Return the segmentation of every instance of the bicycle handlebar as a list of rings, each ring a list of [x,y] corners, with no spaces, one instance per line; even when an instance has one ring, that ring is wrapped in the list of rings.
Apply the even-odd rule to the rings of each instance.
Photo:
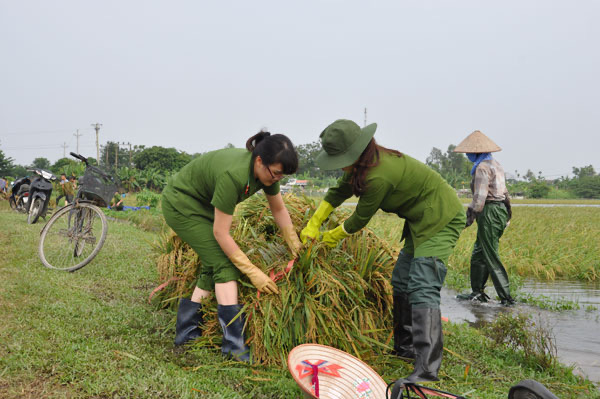
[[[74,157],[79,159],[87,164],[88,163],[87,158],[84,157],[80,155],[73,152],[70,152],[70,155]]]
[[[112,180],[112,176],[108,174],[99,168],[89,164],[88,159],[79,154],[73,153],[75,152],[70,152],[70,155],[81,160],[82,161],[86,164],[86,168],[90,168],[105,177]]]

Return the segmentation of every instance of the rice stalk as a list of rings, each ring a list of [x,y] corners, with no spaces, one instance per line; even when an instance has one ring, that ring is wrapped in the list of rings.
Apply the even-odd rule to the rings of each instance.
[[[389,349],[389,334],[391,327],[392,292],[390,283],[393,264],[393,251],[368,228],[347,238],[336,248],[331,249],[318,242],[312,243],[305,248],[291,271],[278,282],[280,295],[258,295],[256,290],[244,276],[239,282],[239,299],[247,316],[246,335],[254,362],[265,364],[283,364],[289,351],[298,344],[310,342],[333,346],[365,360],[379,356]],[[238,206],[232,227],[232,236],[253,263],[267,274],[283,270],[291,257],[271,214],[265,196],[255,196]],[[201,262],[191,248],[172,232],[162,236],[155,247],[159,254],[157,264],[160,283],[171,280],[167,287],[156,295],[156,305],[175,308],[179,298],[191,294]],[[316,209],[316,204],[310,199],[287,195],[285,202],[297,232],[305,225]],[[203,335],[195,344],[201,346],[217,346],[221,338],[221,331],[216,315],[216,304],[214,300],[204,304],[205,320]],[[347,217],[349,211],[337,208],[324,225],[323,230],[333,228]]]

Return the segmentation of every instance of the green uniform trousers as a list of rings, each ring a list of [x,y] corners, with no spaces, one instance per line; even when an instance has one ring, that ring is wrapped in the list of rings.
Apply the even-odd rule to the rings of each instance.
[[[198,276],[197,285],[201,289],[209,291],[214,290],[214,283],[225,283],[231,281],[238,280],[242,273],[236,268],[223,251],[213,235],[213,222],[202,217],[192,218],[185,216],[179,212],[163,197],[162,202],[162,208],[163,214],[167,223],[183,241],[190,245],[198,255],[202,263]]]
[[[440,293],[447,271],[446,265],[460,235],[465,226],[466,220],[465,213],[461,211],[441,230],[432,237],[415,248],[410,234],[406,237],[404,246],[398,258],[392,273],[393,296],[407,294],[411,305],[415,308],[438,308],[440,304]]]
[[[470,273],[471,285],[473,292],[483,292],[488,278],[490,276],[498,295],[501,300],[510,298],[509,279],[506,271],[501,261],[499,254],[499,240],[503,234],[508,220],[508,213],[505,205],[501,202],[494,201],[486,203],[483,210],[477,217],[477,237],[471,257]]]

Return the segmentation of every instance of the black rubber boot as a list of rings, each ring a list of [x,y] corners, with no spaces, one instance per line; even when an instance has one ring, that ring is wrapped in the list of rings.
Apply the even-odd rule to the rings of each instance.
[[[235,305],[218,305],[218,319],[223,331],[222,352],[223,355],[244,362],[249,362],[250,358],[250,352],[249,347],[245,344],[244,333],[245,316],[243,313],[236,318],[242,309],[242,305],[237,304]],[[235,317],[236,319],[232,321]]]
[[[412,312],[412,320],[413,324],[412,331],[413,344],[416,356],[414,366],[414,372],[405,380],[414,383],[421,381],[438,381],[438,373],[441,366],[443,349],[443,344],[441,320],[441,313],[439,308],[415,308],[413,305]]]
[[[414,359],[415,357],[412,338],[412,323],[411,306],[408,299],[408,294],[393,295],[393,317],[394,339],[394,348],[392,354],[403,358]]]
[[[511,297],[507,297],[509,298],[501,299],[501,305],[509,307],[515,305],[516,303],[516,301]]]
[[[480,302],[485,303],[490,299],[488,295],[483,292],[478,292],[474,291],[469,294],[458,294],[456,297],[457,299],[462,300],[476,301]]]
[[[201,304],[197,303],[183,297],[180,301],[177,313],[175,345],[179,346],[200,337],[202,332],[199,326],[203,324],[203,314]]]

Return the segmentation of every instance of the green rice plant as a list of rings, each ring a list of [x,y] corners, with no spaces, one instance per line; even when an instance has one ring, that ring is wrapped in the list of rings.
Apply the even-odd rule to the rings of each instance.
[[[390,282],[394,259],[390,248],[368,228],[359,233],[347,238],[336,248],[331,249],[317,242],[307,246],[288,273],[284,274],[279,284],[280,295],[258,295],[256,290],[244,277],[240,282],[240,300],[247,315],[247,338],[251,346],[254,361],[264,364],[284,364],[288,352],[299,343],[315,342],[336,347],[363,359],[371,359],[390,350],[391,312],[392,299]],[[272,276],[284,270],[290,260],[288,251],[269,211],[265,197],[256,196],[243,203],[237,211],[232,230],[232,236],[255,265]],[[157,296],[157,304],[174,308],[179,297],[191,294],[200,262],[195,252],[172,233],[161,238],[156,248],[159,252],[158,267],[161,282],[168,284]],[[316,203],[306,198],[286,196],[285,201],[295,227],[304,226],[316,208]],[[200,346],[212,346],[220,339],[221,333],[213,303],[209,302],[206,307],[204,333],[196,344]],[[347,210],[339,209],[332,214],[323,229],[333,228],[347,216]]]
[[[563,198],[541,198],[539,199],[529,198],[527,199],[511,199],[511,203],[516,204],[544,204],[542,205],[551,204],[561,204],[568,205],[566,204],[575,205],[600,205],[600,199],[585,199]]]
[[[517,297],[518,302],[530,304],[542,309],[550,310],[554,311],[575,310],[581,309],[579,303],[576,301],[569,300],[565,298],[552,298],[548,296],[544,295],[534,295],[527,293],[520,293]]]
[[[500,240],[499,250],[502,261],[510,276],[520,276],[544,280],[567,279],[587,281],[597,281],[600,277],[600,212],[594,208],[542,208],[514,207],[512,220]],[[476,223],[462,232],[450,260],[449,272],[455,272],[465,276],[467,287],[471,253],[476,237],[477,227]]]

